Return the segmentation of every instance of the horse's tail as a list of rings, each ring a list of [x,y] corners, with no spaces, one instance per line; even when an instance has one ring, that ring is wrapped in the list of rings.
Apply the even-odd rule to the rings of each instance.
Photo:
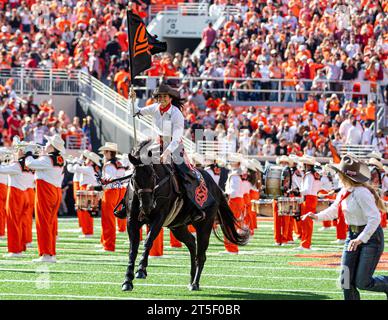
[[[217,212],[217,217],[223,234],[229,242],[238,245],[244,245],[248,243],[249,237],[249,229],[241,227],[238,221],[235,217],[227,202],[225,196],[221,193],[220,200],[219,209]],[[224,241],[221,235],[217,233],[216,229],[213,229],[215,235],[220,241]]]

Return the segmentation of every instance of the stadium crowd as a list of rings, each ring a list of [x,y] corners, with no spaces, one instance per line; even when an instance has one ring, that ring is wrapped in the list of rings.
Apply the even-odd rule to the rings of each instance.
[[[375,100],[370,100],[360,92],[364,80],[370,82],[372,91],[379,92],[387,102],[387,17],[388,5],[386,1],[368,0],[352,1],[351,5],[345,0],[330,1],[268,0],[252,1],[216,0],[210,2],[209,16],[218,16],[225,5],[234,5],[242,14],[228,17],[228,21],[218,30],[214,30],[211,24],[201,33],[206,46],[196,58],[188,49],[181,53],[155,55],[148,75],[163,78],[179,88],[182,98],[186,98],[185,111],[187,136],[193,135],[195,129],[205,129],[205,140],[217,139],[231,142],[236,150],[249,155],[278,155],[294,153],[305,153],[316,156],[330,156],[331,151],[327,143],[329,138],[335,147],[345,144],[373,145],[384,155],[387,142],[382,132],[374,133],[373,125],[376,111]],[[113,2],[100,0],[66,1],[17,0],[13,1],[1,1],[0,24],[0,67],[3,74],[16,67],[53,69],[82,70],[108,83],[124,96],[128,96],[130,77],[125,13],[129,2],[125,0]],[[32,121],[39,129],[35,132],[62,131],[82,131],[77,119],[70,130],[52,114],[51,106],[47,104],[33,112],[30,106],[27,113],[21,105],[21,117],[28,116],[23,128],[29,128]],[[267,106],[245,108],[243,112],[231,104],[230,99],[255,101],[292,101],[304,106],[293,110]],[[24,133],[8,127],[8,120],[17,123],[11,103],[2,111],[8,134],[23,134],[30,140],[33,134],[28,130]],[[129,3],[142,18],[147,18],[147,7],[150,3],[170,5],[181,1],[136,1]],[[205,78],[190,87],[188,77]],[[286,91],[279,97],[279,85]],[[235,82],[234,77],[246,79]],[[245,90],[236,93],[233,89]],[[212,81],[206,78],[220,78]]]

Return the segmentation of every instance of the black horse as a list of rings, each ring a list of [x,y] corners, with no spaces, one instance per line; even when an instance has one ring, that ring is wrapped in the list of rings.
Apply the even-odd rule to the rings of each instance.
[[[122,290],[129,291],[133,290],[134,269],[140,241],[140,228],[145,224],[149,224],[149,231],[144,244],[144,249],[135,278],[145,279],[147,275],[148,257],[154,240],[158,235],[165,223],[167,217],[179,201],[183,202],[176,217],[167,226],[178,240],[185,244],[189,250],[191,258],[191,278],[189,286],[189,290],[199,290],[199,282],[206,258],[206,251],[208,247],[210,235],[213,229],[217,238],[222,241],[222,237],[213,226],[216,218],[226,239],[232,243],[239,245],[245,245],[249,238],[249,230],[241,229],[238,222],[232,212],[222,191],[206,171],[200,170],[205,180],[208,189],[216,200],[214,205],[204,210],[205,216],[203,220],[196,222],[191,222],[192,210],[198,210],[194,204],[186,196],[181,185],[177,180],[172,166],[165,164],[145,164],[140,158],[140,150],[150,142],[145,140],[139,146],[134,154],[129,154],[129,160],[135,167],[131,178],[134,191],[132,195],[127,191],[125,198],[127,210],[127,230],[130,242],[129,261]],[[196,238],[189,232],[187,227],[191,223],[196,230]]]

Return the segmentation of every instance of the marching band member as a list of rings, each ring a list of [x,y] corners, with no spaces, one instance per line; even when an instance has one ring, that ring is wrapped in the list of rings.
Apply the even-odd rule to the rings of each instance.
[[[322,171],[321,184],[322,182],[321,189],[318,193],[319,198],[332,199],[333,196],[335,197],[335,195],[328,194],[332,189],[333,191],[333,184],[330,180],[328,176],[327,166],[324,166]],[[323,221],[322,224],[323,225],[321,229],[320,230],[322,231],[330,229],[332,225],[332,221]]]
[[[8,190],[6,203],[7,229],[8,235],[7,239],[8,247],[8,253],[4,257],[22,257],[22,252],[26,250],[26,246],[27,242],[25,228],[28,219],[27,216],[28,198],[25,192],[27,189],[29,170],[25,164],[25,157],[22,149],[18,149],[17,154],[17,160],[12,162],[8,165],[0,165],[0,173],[8,175]]]
[[[206,160],[209,162],[205,168],[205,170],[213,179],[216,183],[218,186],[220,179],[220,174],[221,170],[217,163],[216,159],[217,158],[212,155],[204,155],[206,156]]]
[[[298,167],[298,158],[296,155],[292,154],[289,157],[290,162],[291,178],[291,187],[290,196],[295,197],[299,197],[300,195],[300,191],[302,180],[302,176],[301,172]],[[292,231],[290,231],[290,235],[294,233],[297,237],[299,239],[301,239],[302,230],[301,226],[300,217],[296,217],[293,219],[292,226]],[[291,244],[291,240],[288,242]]]
[[[26,157],[25,163],[27,167],[35,171],[36,188],[35,205],[35,213],[37,234],[38,248],[40,258],[33,260],[35,262],[43,262],[56,263],[56,240],[58,221],[57,216],[61,201],[62,195],[61,184],[62,186],[64,160],[62,156],[65,152],[65,144],[59,134],[52,136],[45,136],[47,143],[45,147],[46,154],[43,154],[35,160],[32,156],[32,150],[25,147]]]
[[[27,205],[26,210],[26,218],[25,223],[23,226],[23,233],[25,234],[26,244],[26,248],[32,247],[32,234],[33,220],[35,208],[35,174],[33,170],[26,168],[27,170],[24,171],[26,182],[26,188],[27,188],[25,192]]]
[[[243,189],[241,176],[242,172],[240,165],[242,160],[240,155],[233,155],[229,157],[231,171],[229,173],[226,183],[225,188],[225,192],[229,197],[228,205],[232,211],[235,216],[237,220],[241,221],[242,215],[244,211],[244,206]],[[227,253],[238,254],[238,246],[231,243],[225,238],[224,241],[224,245]]]
[[[84,153],[82,153],[78,159],[77,158],[75,162],[71,162],[67,163],[67,170],[71,173],[73,173],[73,194],[74,200],[76,203],[76,195],[78,190],[80,190],[80,173],[75,172],[73,168],[75,164],[82,164],[85,160]],[[79,210],[75,210],[77,211],[78,223],[82,231],[82,218],[79,212]],[[89,150],[84,150],[87,151]]]
[[[79,180],[80,190],[90,190],[99,185],[96,178],[96,174],[100,174],[101,168],[100,157],[96,154],[87,150],[83,151],[83,155],[86,159],[83,165],[76,163],[73,167],[74,172],[79,175]],[[88,238],[92,237],[94,232],[93,227],[94,221],[92,216],[87,211],[79,210],[79,214],[82,222],[82,231],[83,235],[80,237]]]
[[[341,277],[341,286],[343,290],[345,300],[360,300],[360,295],[358,289],[379,292],[384,292],[388,296],[388,276],[379,275],[373,276],[376,267],[384,250],[384,233],[380,225],[381,216],[379,211],[386,211],[384,203],[374,188],[366,183],[370,180],[371,175],[367,165],[354,156],[348,154],[344,156],[339,164],[330,165],[338,174],[343,187],[338,194],[334,203],[328,208],[316,214],[310,212],[305,215],[304,219],[309,220],[313,219],[318,221],[335,219],[341,210],[349,227],[348,234],[343,251],[341,264],[342,268]]]
[[[5,239],[6,216],[6,209],[5,211],[8,183],[8,179],[7,175],[3,174],[0,173],[0,239]]]
[[[293,241],[293,239],[289,240],[290,223],[292,223],[291,216],[285,216],[287,215],[281,216],[279,215],[278,206],[278,201],[274,198],[273,205],[274,229],[274,233],[275,245],[279,246],[283,244],[283,245],[288,243],[288,241]],[[276,158],[276,164],[283,168],[289,168],[290,161],[288,157],[284,155]],[[291,236],[292,238],[292,233]]]
[[[251,206],[251,201],[250,194],[251,184],[248,180],[248,166],[250,166],[250,164],[247,160],[243,162],[243,166],[241,168],[242,172],[241,176],[242,184],[242,188],[244,204],[243,219],[243,226],[249,227],[250,231],[250,235],[253,236],[254,231],[253,230],[253,226],[251,226],[251,217],[249,209]]]
[[[99,252],[111,252],[115,251],[116,233],[116,222],[114,214],[114,210],[121,200],[121,184],[109,184],[104,186],[102,202],[101,203],[101,225],[102,229],[101,240],[100,240],[103,247]],[[104,154],[104,162],[102,170],[102,179],[108,181],[125,175],[125,169],[119,161],[116,156],[118,152],[118,147],[116,143],[106,142],[105,145],[99,148],[99,152]]]
[[[260,175],[264,170],[260,162],[254,159],[250,159],[251,167],[251,171],[248,177],[248,181],[249,180],[251,185],[250,192],[250,197],[251,201],[255,201],[260,199],[261,179]],[[257,213],[253,210],[252,209],[252,204],[251,206],[250,204],[249,209],[251,220],[251,225],[253,229],[253,231],[258,228],[257,221]]]
[[[304,201],[301,207],[301,216],[302,216],[310,212],[316,212],[317,200],[317,195],[321,184],[318,176],[313,166],[318,164],[313,156],[305,155],[299,158],[299,162],[304,165],[304,172],[301,185],[300,193],[304,197]],[[312,220],[308,219],[301,219],[301,225],[302,231],[300,247],[295,249],[302,250],[307,250],[311,249],[311,245],[313,230],[313,225]]]

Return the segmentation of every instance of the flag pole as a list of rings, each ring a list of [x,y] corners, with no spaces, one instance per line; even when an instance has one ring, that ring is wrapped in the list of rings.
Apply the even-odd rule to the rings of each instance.
[[[129,58],[130,66],[131,80],[130,93],[129,98],[131,105],[133,132],[134,139],[134,143],[133,147],[135,148],[137,145],[137,133],[136,129],[135,112],[135,102],[136,98],[134,89],[133,84],[134,76],[133,78],[132,58],[132,54],[130,46],[131,46],[131,36],[130,29],[129,12],[132,12],[131,8],[127,8],[127,32],[128,36],[129,52]]]
[[[137,145],[137,133],[136,129],[135,112],[135,103],[136,97],[132,82],[132,80],[131,79],[130,95],[131,107],[133,124],[134,142],[134,147],[138,146]]]

